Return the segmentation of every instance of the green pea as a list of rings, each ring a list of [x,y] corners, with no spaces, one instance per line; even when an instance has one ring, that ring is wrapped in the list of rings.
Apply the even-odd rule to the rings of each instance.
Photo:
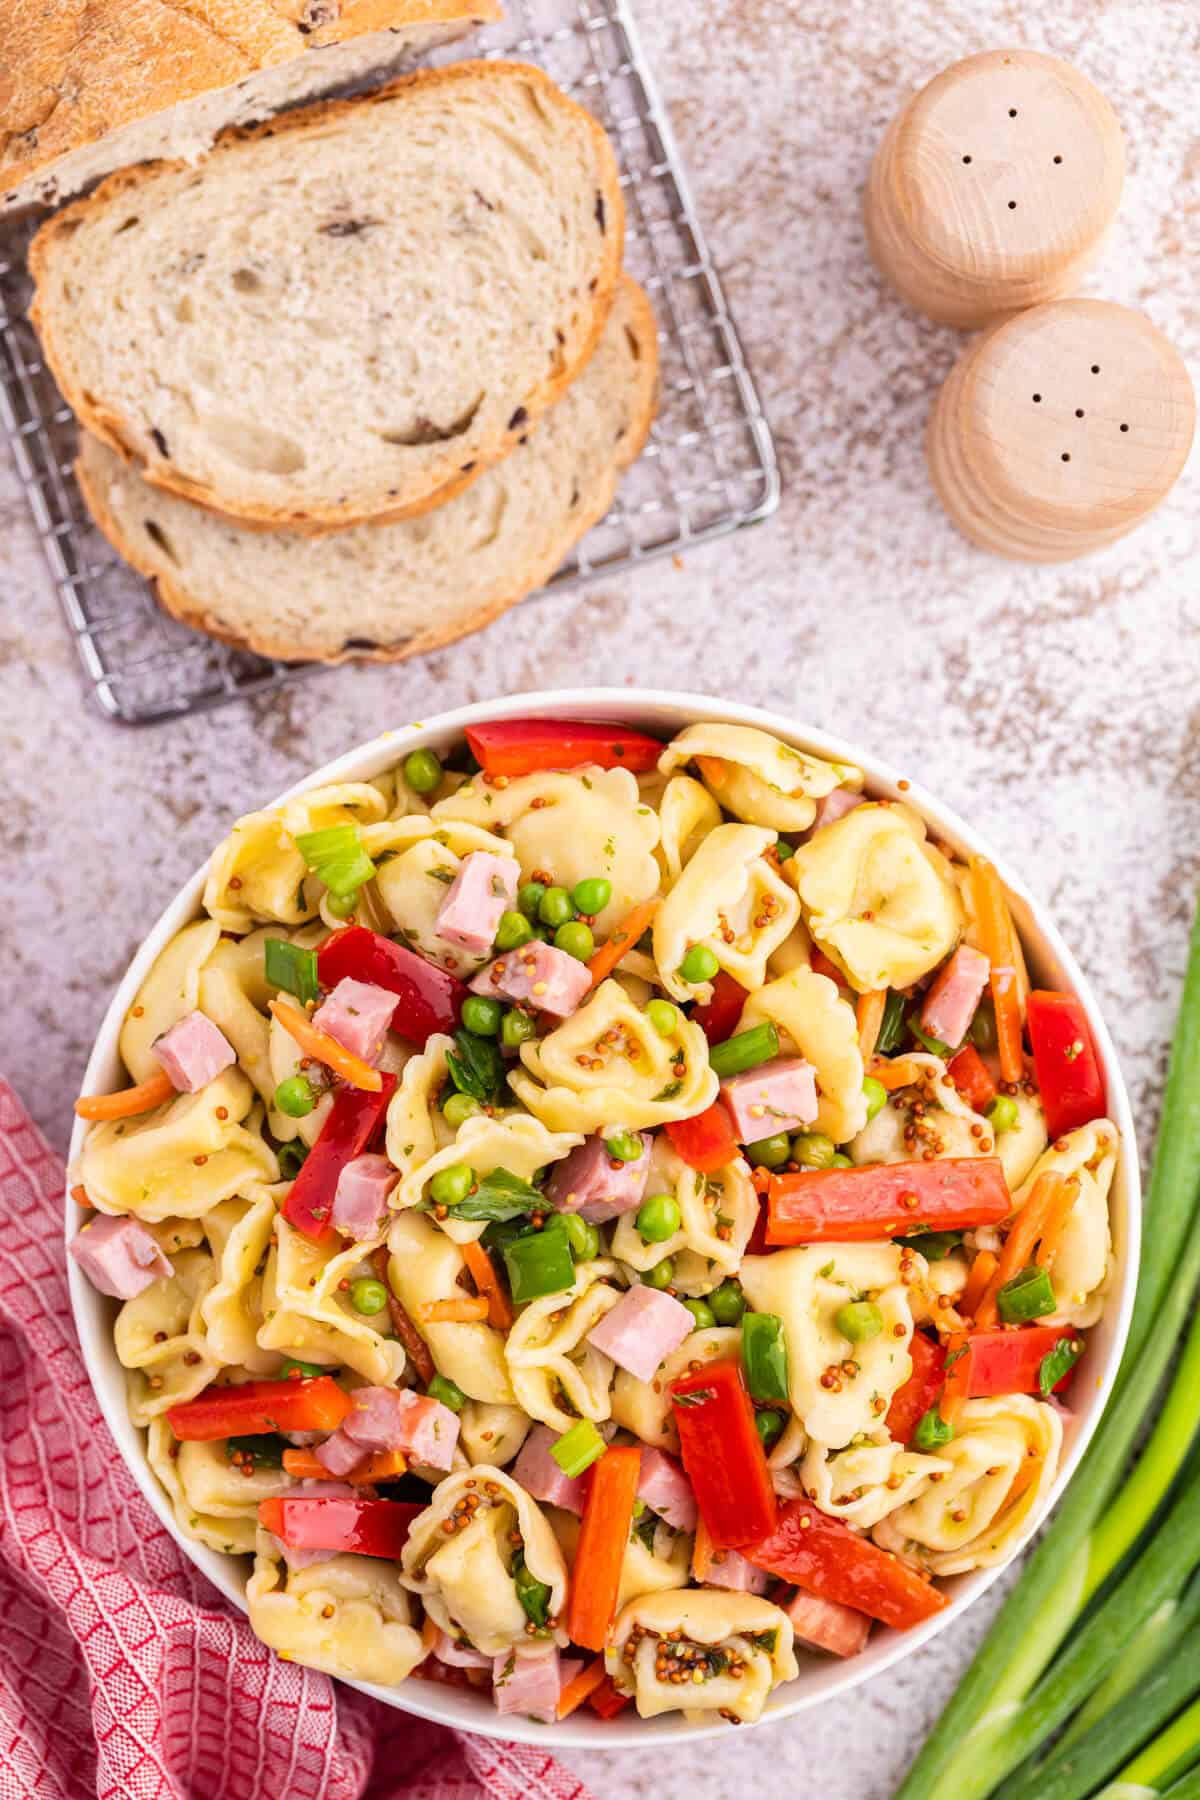
[[[719,963],[713,951],[707,945],[695,944],[688,950],[679,966],[678,972],[681,979],[693,986],[714,979],[719,969]]]
[[[518,891],[518,908],[523,915],[532,920],[537,916],[541,900],[546,891],[546,885],[537,881],[529,881],[522,884]]]
[[[275,1090],[274,1103],[277,1110],[285,1116],[293,1118],[301,1118],[312,1112],[317,1102],[317,1096],[307,1079],[301,1075],[293,1075],[280,1082]]]
[[[854,1166],[851,1158],[842,1152],[838,1152],[829,1160],[828,1168],[849,1168]]]
[[[358,904],[358,892],[356,890],[348,894],[340,895],[328,890],[325,895],[325,902],[327,910],[337,918],[347,918],[353,914]]]
[[[387,1305],[388,1298],[387,1290],[382,1282],[371,1278],[359,1278],[352,1283],[350,1289],[350,1301],[355,1310],[364,1315],[373,1315],[382,1311]]]
[[[403,764],[403,772],[406,783],[416,794],[425,795],[432,793],[439,785],[442,779],[442,766],[436,754],[428,749],[418,749],[409,753]]]
[[[745,1295],[736,1280],[728,1279],[707,1296],[709,1306],[718,1325],[731,1326],[738,1324],[746,1308]]]
[[[596,1227],[576,1214],[564,1213],[554,1213],[546,1221],[545,1230],[558,1230],[566,1236],[573,1255],[579,1260],[590,1260],[598,1253],[599,1235]]]
[[[543,924],[555,929],[574,918],[575,910],[569,893],[563,886],[553,886],[545,889],[540,899],[538,907],[538,916]]]
[[[662,1037],[670,1037],[677,1032],[679,1025],[679,1014],[677,1008],[669,1001],[659,998],[654,998],[647,1003],[645,1008],[646,1016],[653,1030]]]
[[[460,1413],[468,1397],[452,1380],[440,1374],[435,1374],[428,1384],[427,1389],[428,1396],[440,1402],[454,1412]]]
[[[780,1167],[791,1158],[791,1145],[786,1133],[778,1133],[768,1137],[745,1145],[745,1155],[751,1165],[772,1168]]]
[[[867,1101],[867,1116],[868,1122],[876,1117],[887,1103],[888,1091],[877,1078],[867,1075],[863,1082],[863,1094]]]
[[[506,910],[502,914],[498,924],[493,947],[500,952],[508,952],[516,949],[531,940],[534,934],[532,925],[527,917],[520,911]]]
[[[572,890],[571,897],[579,913],[592,917],[600,913],[610,903],[612,896],[612,886],[610,881],[602,877],[593,877],[580,880]]]
[[[1020,1115],[1016,1101],[1010,1096],[999,1093],[987,1108],[986,1115],[997,1135],[1015,1129],[1019,1123]]]
[[[934,1406],[927,1410],[918,1421],[913,1436],[913,1448],[925,1453],[935,1453],[955,1437],[955,1427],[941,1416],[938,1408]]]
[[[648,1270],[642,1273],[641,1279],[644,1284],[652,1288],[660,1290],[667,1288],[672,1282],[674,1271],[673,1259],[668,1257],[663,1259]]]
[[[971,1022],[968,1035],[977,1048],[984,1051],[996,1050],[997,1042],[997,1030],[994,1010],[991,1004],[985,1001],[978,1006]]]
[[[500,1041],[506,1047],[512,1049],[533,1037],[536,1033],[536,1022],[527,1012],[515,1007],[505,1012],[500,1029]]]
[[[764,1449],[770,1449],[781,1436],[785,1426],[785,1417],[781,1412],[770,1410],[757,1410],[755,1414],[755,1427]]]
[[[591,956],[595,948],[594,936],[589,926],[577,920],[568,922],[558,927],[555,932],[553,942],[558,949],[582,962],[586,962]]]
[[[487,1037],[495,1036],[500,1028],[503,1010],[499,1002],[492,997],[472,994],[465,999],[462,1008],[462,1025],[476,1036]]]
[[[456,1129],[464,1123],[466,1119],[480,1113],[482,1109],[479,1102],[469,1095],[458,1091],[451,1091],[442,1102],[442,1111],[447,1124]]]
[[[644,1152],[645,1146],[641,1137],[638,1133],[623,1130],[614,1133],[605,1139],[605,1147],[610,1157],[622,1163],[631,1163],[640,1159]]]
[[[636,1219],[637,1229],[644,1241],[651,1243],[665,1242],[680,1229],[681,1215],[679,1206],[673,1195],[662,1193],[647,1197],[639,1208]]]
[[[715,1315],[709,1304],[704,1300],[690,1297],[683,1302],[684,1307],[692,1315],[695,1330],[707,1329],[716,1325]]]
[[[844,1303],[834,1314],[834,1323],[837,1330],[852,1343],[864,1342],[878,1336],[883,1328],[883,1316],[879,1307],[870,1300]]]
[[[832,1164],[837,1151],[833,1140],[822,1132],[799,1133],[792,1139],[792,1156],[803,1166],[814,1168],[827,1168]]]
[[[429,1184],[430,1195],[435,1204],[449,1206],[456,1205],[467,1198],[475,1181],[474,1171],[466,1164],[456,1163],[436,1171]]]

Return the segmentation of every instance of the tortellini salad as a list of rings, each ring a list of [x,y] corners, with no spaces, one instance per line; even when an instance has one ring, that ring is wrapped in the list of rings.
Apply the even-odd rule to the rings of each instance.
[[[743,725],[697,722],[667,744],[618,726],[519,720],[475,728],[440,754],[416,748],[377,780],[328,786],[240,820],[212,858],[200,916],[173,937],[145,978],[120,1032],[129,1086],[77,1103],[90,1125],[70,1177],[82,1220],[72,1254],[115,1307],[113,1329],[131,1414],[184,1534],[253,1563],[246,1591],[253,1628],[277,1653],[334,1674],[389,1684],[434,1676],[481,1689],[501,1712],[553,1722],[576,1708],[752,1723],[812,1656],[860,1654],[872,1631],[915,1623],[947,1604],[942,1579],[1006,1559],[1035,1526],[1071,1429],[1071,1373],[1113,1277],[1109,1201],[1119,1150],[1086,1020],[1072,995],[1031,989],[1002,889],[987,863],[959,864],[908,803],[867,793],[862,774]]]

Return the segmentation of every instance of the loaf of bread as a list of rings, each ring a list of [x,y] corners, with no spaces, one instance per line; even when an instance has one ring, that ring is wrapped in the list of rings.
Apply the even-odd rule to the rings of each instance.
[[[199,167],[155,163],[117,174],[49,220],[33,239],[29,259],[37,290],[31,314],[57,382],[83,425],[138,464],[151,484],[248,523],[320,534],[371,519],[407,517],[444,502],[511,449],[530,424],[561,395],[597,345],[620,273],[624,218],[615,154],[602,128],[539,68],[499,62],[471,62],[415,73],[366,96],[307,107],[266,124],[225,134]]]
[[[637,456],[647,435],[656,400],[658,358],[654,315],[640,287],[624,278],[597,351],[561,401],[529,431],[515,452],[442,508],[396,525],[365,525],[318,540],[247,529],[149,486],[109,448],[85,434],[76,471],[92,514],[115,548],[154,584],[161,604],[178,619],[229,642],[276,657],[337,662],[354,656],[393,661],[438,647],[485,624],[548,579],[575,542],[609,509],[620,473]]]
[[[160,158],[195,159],[224,127],[264,118],[280,109],[382,73],[397,73],[417,57],[500,15],[498,0],[216,0],[4,0],[0,44],[0,211],[56,202],[118,168]]]

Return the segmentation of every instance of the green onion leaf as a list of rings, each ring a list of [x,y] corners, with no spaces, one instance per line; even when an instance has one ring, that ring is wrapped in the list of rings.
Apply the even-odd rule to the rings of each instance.
[[[532,1212],[544,1209],[547,1204],[544,1194],[531,1184],[500,1167],[488,1173],[477,1176],[474,1191],[466,1198],[447,1207],[449,1216],[472,1222],[485,1221],[503,1223],[526,1217]]]
[[[446,1053],[447,1067],[456,1090],[467,1094],[482,1106],[498,1104],[507,1085],[505,1065],[499,1048],[494,1039],[477,1036],[463,1028],[454,1033],[455,1051]]]
[[[309,1363],[296,1358],[285,1358],[281,1365],[278,1378],[285,1379],[295,1375],[299,1378],[309,1379],[321,1377],[332,1373],[328,1367]]]
[[[895,989],[889,988],[882,1021],[876,1042],[876,1054],[889,1055],[900,1046],[904,1035],[905,1000],[903,995]]]
[[[953,1051],[953,1047],[925,1032],[919,1022],[919,1016],[914,1012],[908,1018],[908,1028],[912,1035],[926,1052],[944,1059],[949,1058]]]
[[[1085,1346],[1082,1338],[1076,1334],[1070,1333],[1060,1339],[1041,1361],[1038,1376],[1040,1390],[1043,1397],[1048,1398],[1059,1383],[1082,1354]]]
[[[277,1157],[281,1179],[286,1180],[293,1180],[307,1158],[310,1149],[298,1139],[289,1143],[281,1145],[277,1151]]]
[[[575,1279],[575,1266],[569,1242],[564,1233],[544,1231],[517,1239],[505,1248],[503,1253],[514,1303],[519,1304],[563,1291],[572,1287]]]
[[[572,1479],[576,1478],[602,1456],[606,1448],[605,1441],[591,1420],[581,1419],[551,1446],[551,1455],[565,1475]]]
[[[241,1458],[252,1457],[255,1469],[259,1466],[281,1468],[283,1451],[289,1447],[284,1437],[271,1434],[230,1437],[226,1442],[226,1454],[232,1461],[235,1451]]]
[[[750,1070],[777,1057],[779,1053],[778,1033],[773,1023],[765,1022],[709,1048],[709,1063],[721,1080]]]
[[[1057,1302],[1053,1287],[1047,1270],[1031,1263],[998,1290],[997,1305],[1001,1319],[1008,1324],[1018,1324],[1051,1314],[1056,1310]]]
[[[918,1252],[931,1262],[943,1259],[963,1241],[964,1232],[959,1231],[931,1231],[916,1233],[892,1241]]]
[[[305,949],[284,940],[267,938],[264,945],[264,973],[268,983],[291,994],[298,999],[302,1006],[317,999],[319,992],[316,952],[311,949]]]
[[[543,1627],[547,1624],[551,1589],[531,1574],[526,1565],[522,1554],[513,1565],[512,1575],[518,1599],[529,1620],[536,1626]]]
[[[789,1398],[786,1343],[781,1318],[771,1313],[747,1312],[742,1318],[742,1354],[750,1394],[754,1400],[787,1402]]]

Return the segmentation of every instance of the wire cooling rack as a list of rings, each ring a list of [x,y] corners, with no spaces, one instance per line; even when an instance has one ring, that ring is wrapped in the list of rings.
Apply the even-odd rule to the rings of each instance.
[[[435,60],[482,54],[537,62],[595,113],[614,139],[627,207],[626,264],[650,294],[661,330],[662,404],[648,444],[609,513],[583,540],[549,585],[575,583],[685,549],[766,517],[779,502],[778,472],[771,436],[692,203],[680,158],[626,0],[506,0],[507,21]],[[24,257],[32,226],[18,223],[0,235],[0,413],[90,691],[106,715],[129,724],[153,723],[250,696],[312,671],[310,665],[287,665],[223,646],[173,621],[156,606],[148,585],[121,562],[91,524],[72,472],[76,426],[43,362],[26,312],[31,294]]]

